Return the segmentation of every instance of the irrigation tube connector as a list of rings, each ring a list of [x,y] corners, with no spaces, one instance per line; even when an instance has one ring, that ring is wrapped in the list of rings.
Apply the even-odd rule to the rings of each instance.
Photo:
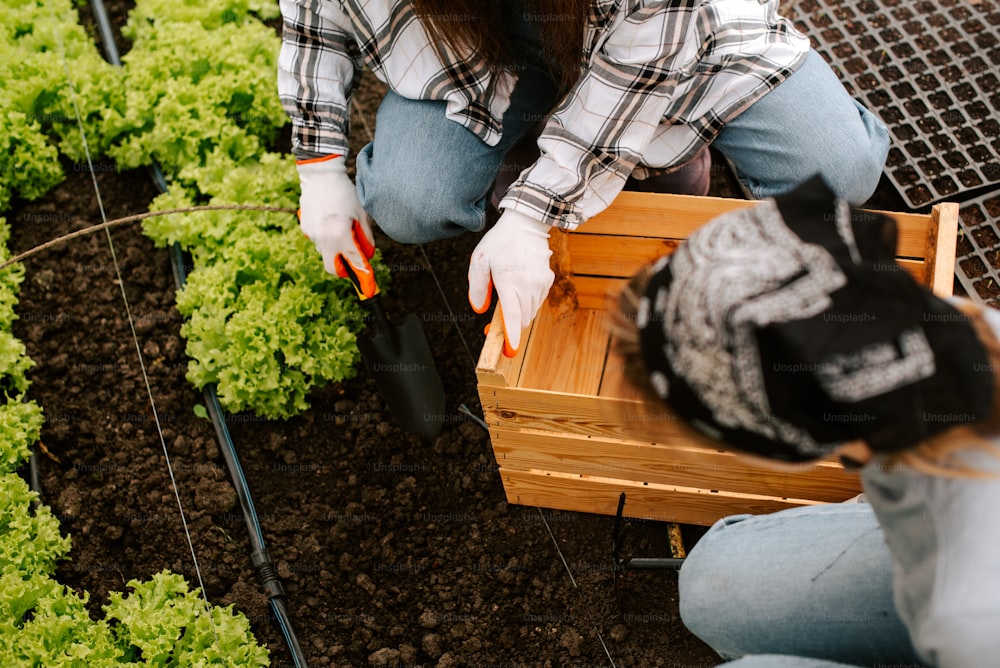
[[[285,591],[265,544],[260,524],[236,450],[223,417],[223,411],[218,401],[215,385],[210,384],[204,390],[208,411],[221,446],[220,450],[231,475],[245,521],[248,527],[251,545],[251,561],[261,587],[267,596],[290,651],[296,666],[306,667],[306,662],[302,650],[291,624],[285,601]],[[171,256],[172,260],[181,253],[175,243]],[[183,274],[183,264],[179,273]]]
[[[612,531],[611,550],[612,569],[615,593],[619,608],[619,615],[624,619],[624,612],[622,604],[621,579],[622,573],[627,570],[680,570],[685,560],[684,558],[650,558],[642,557],[638,558],[630,557],[622,558],[620,554],[623,548],[628,531],[628,525],[624,523],[623,516],[626,494],[621,492]]]
[[[233,442],[225,423],[214,384],[204,389],[208,412],[216,432],[222,454],[231,476],[249,533],[251,548],[250,560],[261,587],[267,596],[296,667],[305,668],[307,664],[299,642],[292,627],[285,601],[285,591],[265,544],[262,531],[243,471]],[[122,65],[103,0],[92,0],[92,7],[108,61],[117,67]],[[170,247],[170,256],[175,286],[179,291],[186,283],[185,256],[178,243]],[[151,175],[158,189],[165,193],[168,188],[163,173],[155,162],[150,169]]]

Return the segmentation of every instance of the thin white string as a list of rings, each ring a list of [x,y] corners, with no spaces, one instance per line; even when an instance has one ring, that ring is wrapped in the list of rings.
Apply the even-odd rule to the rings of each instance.
[[[210,606],[201,571],[191,535],[186,519],[183,505],[160,422],[141,347],[139,343],[132,313],[125,289],[125,285],[117,258],[110,230],[105,228],[111,256],[142,374],[154,421],[165,459],[174,494],[180,513],[181,521],[193,562],[206,611],[210,613]],[[67,84],[83,147],[90,173],[102,222],[107,224],[107,218],[88,143],[79,108],[74,80],[71,74],[60,25],[50,3],[50,10],[54,23],[57,27],[56,36],[66,76]],[[214,632],[218,641],[213,615],[207,614]]]

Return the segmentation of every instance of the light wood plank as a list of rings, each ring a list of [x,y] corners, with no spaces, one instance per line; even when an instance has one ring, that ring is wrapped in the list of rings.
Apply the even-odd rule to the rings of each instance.
[[[760,495],[731,494],[701,489],[665,486],[599,478],[591,478],[539,471],[514,471],[501,473],[507,498],[510,503],[579,512],[609,515],[616,515],[620,492],[626,492],[625,517],[708,526],[723,517],[743,513],[763,514],[818,503],[807,499],[782,499]]]
[[[613,439],[622,439],[661,444],[689,444],[698,437],[665,406],[655,408],[644,402],[581,394],[571,394],[537,389],[484,386],[479,391],[489,429],[527,429]]]
[[[935,295],[943,298],[951,296],[953,292],[957,244],[959,205],[955,203],[942,203],[933,207],[930,217],[929,233],[927,239],[925,252],[928,278],[928,283]]]
[[[756,205],[753,201],[724,198],[642,193],[623,191],[607,209],[577,228],[573,233],[670,238],[685,238],[701,225],[724,212]]]
[[[702,488],[721,491],[837,502],[861,493],[860,481],[857,474],[844,470],[838,462],[828,459],[813,465],[778,470],[754,464],[734,453],[687,444],[656,445],[616,439],[595,438],[542,431],[494,429],[491,434],[495,456],[503,474],[512,469],[544,471],[665,485]]]
[[[522,342],[517,353],[513,358],[509,358],[504,355],[504,339],[501,313],[499,309],[495,309],[486,339],[478,360],[476,370],[478,385],[483,386],[497,386],[504,387],[516,385],[524,362],[525,353],[529,346],[531,337],[531,326],[522,335]]]
[[[623,278],[612,278],[596,276],[575,276],[577,304],[580,309],[606,310],[614,303],[627,281]],[[906,260],[896,260],[914,279],[925,285],[929,285],[925,266],[922,261]],[[945,278],[942,283],[948,284]]]
[[[485,413],[485,419],[491,428],[498,427],[510,429],[528,428],[613,438],[623,438],[621,423],[627,410],[637,411],[640,407],[639,403],[577,394],[571,395],[556,392],[495,386],[481,386],[479,390]]]
[[[608,235],[570,235],[569,248],[572,270],[575,276],[599,276],[628,278],[635,274],[642,266],[662,256],[672,254],[680,244],[682,240],[644,237],[631,237],[625,238]]]
[[[607,312],[603,310],[581,309],[563,313],[544,304],[532,325],[532,337],[517,386],[568,394],[596,395],[599,388],[601,375],[607,348],[608,335]]]
[[[600,388],[596,394],[600,397],[614,398],[635,401],[643,400],[642,393],[626,378],[624,363],[622,359],[615,351],[611,341],[609,339],[609,348],[603,371]]]
[[[606,210],[592,218],[575,230],[573,234],[610,234],[624,236],[675,238],[685,238],[698,227],[724,212],[756,205],[755,201],[711,197],[627,192],[623,191]],[[924,258],[930,220],[927,215],[871,210],[892,217],[896,220],[899,232],[896,256],[912,258]]]

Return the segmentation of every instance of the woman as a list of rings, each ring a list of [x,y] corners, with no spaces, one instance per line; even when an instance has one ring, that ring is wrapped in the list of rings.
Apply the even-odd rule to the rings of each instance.
[[[1000,313],[960,300],[943,301],[928,293],[894,262],[895,224],[889,217],[853,210],[818,179],[749,209],[722,215],[694,232],[676,253],[640,271],[621,295],[617,339],[630,378],[647,392],[657,411],[668,406],[699,438],[775,462],[807,462],[837,451],[846,465],[860,467],[866,502],[810,506],[762,516],[741,515],[720,520],[693,548],[680,573],[681,616],[690,629],[735,666],[897,666],[984,667],[1000,661],[1000,381]]]
[[[376,291],[367,260],[375,250],[368,215],[391,237],[403,243],[420,243],[484,229],[486,200],[509,151],[542,120],[537,159],[508,186],[498,204],[503,214],[474,250],[469,269],[469,299],[475,311],[486,312],[495,285],[503,311],[508,354],[512,354],[552,283],[547,239],[551,226],[572,229],[606,208],[630,178],[637,183],[693,162],[704,166],[705,149],[711,142],[732,164],[754,198],[789,190],[804,175],[822,171],[842,196],[859,203],[875,190],[888,150],[888,132],[876,118],[853,101],[804,36],[778,14],[776,0],[281,0],[284,28],[278,80],[280,96],[293,121],[293,149],[299,161],[302,229],[317,244],[328,270],[344,277],[342,257],[356,267],[367,295]],[[351,93],[365,65],[390,88],[378,110],[374,140],[357,155],[356,188],[345,170]]]

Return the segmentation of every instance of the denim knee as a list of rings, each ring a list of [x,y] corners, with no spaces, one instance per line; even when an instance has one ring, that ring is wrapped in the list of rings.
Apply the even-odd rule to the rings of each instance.
[[[382,189],[368,188],[363,202],[365,208],[381,231],[397,242],[407,244],[428,242],[441,237],[436,228],[440,226],[440,222],[429,219],[427,208],[420,206],[420,202],[412,198],[406,197],[390,188]]]
[[[423,169],[386,169],[387,165],[379,165],[380,169],[376,169],[367,148],[358,154],[358,193],[362,205],[377,225],[387,236],[400,243],[424,243],[455,236],[469,231],[476,232],[485,226],[486,185],[482,185],[483,192],[476,196],[471,194],[467,183],[439,175],[429,166]]]
[[[887,129],[882,122],[869,111],[856,102],[865,132],[845,136],[837,149],[829,152],[818,170],[835,194],[855,206],[860,206],[874,194],[882,174],[890,146],[890,137]]]
[[[731,634],[737,617],[748,613],[742,610],[734,610],[734,585],[739,589],[739,584],[730,579],[729,575],[736,572],[739,564],[739,556],[716,547],[716,539],[728,535],[727,528],[749,518],[750,515],[742,514],[719,519],[689,554],[679,573],[678,587],[679,593],[679,613],[682,621],[689,630],[725,658],[733,658],[743,653],[733,646]]]

